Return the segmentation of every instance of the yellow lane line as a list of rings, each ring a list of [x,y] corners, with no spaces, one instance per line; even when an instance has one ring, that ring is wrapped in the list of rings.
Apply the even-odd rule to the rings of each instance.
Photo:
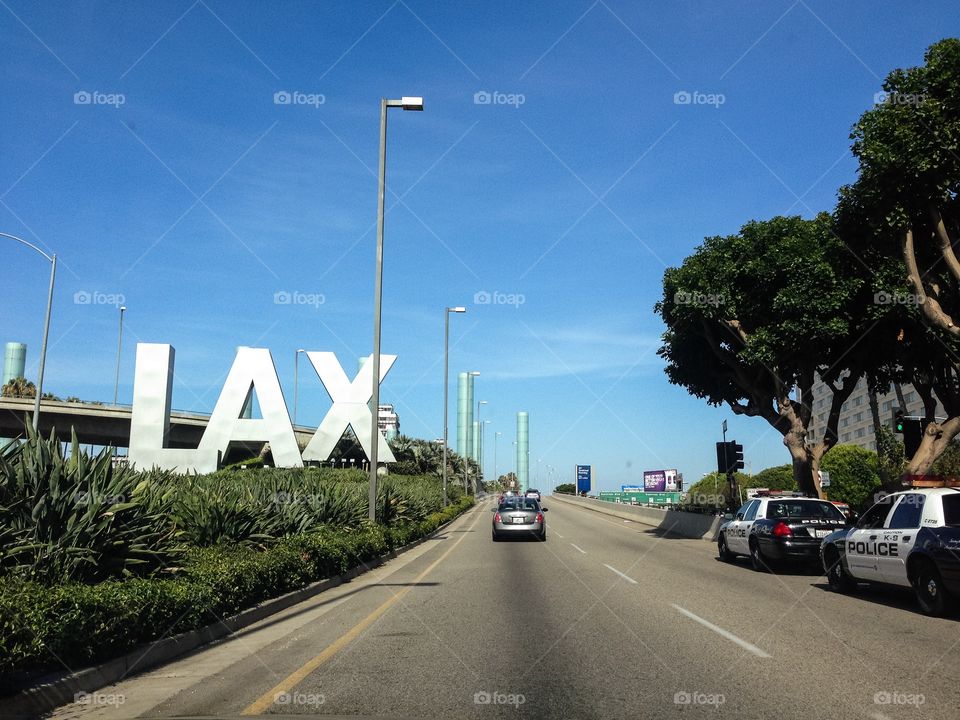
[[[449,556],[466,537],[468,533],[464,533],[436,560],[430,565],[409,585],[396,593],[315,657],[311,659],[272,688],[243,710],[241,714],[245,716],[264,714],[274,703],[279,694],[287,693],[317,669],[350,644],[417,585],[445,559]],[[470,527],[471,531],[483,515],[476,512],[476,517]]]

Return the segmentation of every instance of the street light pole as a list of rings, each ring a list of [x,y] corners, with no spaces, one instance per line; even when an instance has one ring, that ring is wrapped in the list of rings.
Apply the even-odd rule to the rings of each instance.
[[[447,507],[447,456],[448,434],[448,365],[449,343],[449,315],[451,312],[458,313],[466,313],[465,307],[458,306],[453,308],[445,307],[444,348],[444,379],[443,383],[444,393],[443,432],[443,448],[442,469],[443,491],[443,507]]]
[[[497,460],[497,439],[503,434],[500,432],[495,432],[494,460],[494,482],[498,481],[499,478]]]
[[[38,429],[41,402],[45,369],[45,364],[52,307],[57,261],[56,253],[49,255],[34,244],[10,234],[0,232],[0,236],[13,240],[30,248],[51,262],[51,268],[45,317],[38,377],[32,422],[34,430]]]
[[[126,307],[121,305],[119,309],[119,320],[118,343],[116,363],[115,382],[115,388],[114,392],[113,405],[116,406],[118,399],[118,391],[120,368],[122,344],[123,324],[123,318]]]
[[[294,388],[294,401],[293,424],[296,427],[298,411],[298,376],[299,354],[300,354],[306,351],[303,349],[297,349],[295,352]]]
[[[372,368],[372,404],[370,470],[368,518],[372,522],[376,522],[376,510],[379,431],[379,403],[382,287],[383,243],[385,187],[387,111],[391,107],[400,107],[405,110],[423,111],[423,97],[403,97],[397,101],[381,97],[377,217],[377,237],[374,308],[374,330]]]
[[[480,458],[479,463],[479,479],[478,484],[485,477],[484,472],[484,460],[485,450],[484,446],[485,434],[485,424],[491,424],[491,421],[487,420],[482,422],[480,425],[480,435],[479,454]]]

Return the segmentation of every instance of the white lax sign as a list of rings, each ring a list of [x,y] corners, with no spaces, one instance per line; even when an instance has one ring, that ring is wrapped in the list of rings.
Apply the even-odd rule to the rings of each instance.
[[[271,353],[268,349],[240,347],[197,449],[178,449],[166,447],[169,430],[175,351],[169,344],[138,343],[137,349],[128,461],[130,465],[144,469],[156,467],[184,472],[214,472],[232,442],[269,443],[276,467],[301,467],[304,460],[326,461],[349,425],[369,458],[371,451],[372,412],[368,405],[372,395],[372,362],[365,362],[354,379],[350,382],[333,352],[305,352],[334,403],[301,455]],[[262,418],[243,418],[243,410],[254,391],[259,402]],[[394,457],[382,433],[377,432],[378,456],[383,462],[395,462]],[[396,359],[396,355],[381,355],[380,378],[381,384]]]

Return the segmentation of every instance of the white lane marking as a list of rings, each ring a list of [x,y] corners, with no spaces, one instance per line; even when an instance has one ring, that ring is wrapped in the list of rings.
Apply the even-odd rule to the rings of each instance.
[[[553,530],[553,534],[561,538],[565,537],[564,536],[555,530]]]
[[[631,578],[615,568],[605,563],[604,566],[629,582],[633,584],[637,584],[637,581]]]
[[[570,543],[570,545],[578,551],[583,554],[586,554],[586,551],[585,551],[574,543]]]
[[[675,604],[671,604],[676,610],[693,620],[723,637],[735,643],[755,655],[762,658],[771,658],[772,656],[763,650],[740,638],[726,630],[700,617],[680,606]]]

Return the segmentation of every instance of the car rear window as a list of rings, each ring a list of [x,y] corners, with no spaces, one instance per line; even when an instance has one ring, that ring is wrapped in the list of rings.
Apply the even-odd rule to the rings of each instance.
[[[534,498],[510,498],[503,501],[498,508],[501,510],[527,510],[534,511],[539,510],[539,504]]]
[[[942,504],[944,515],[944,525],[950,527],[960,527],[960,492],[955,494],[945,495],[942,498]]]
[[[807,518],[833,520],[844,520],[844,516],[832,503],[813,501],[796,501],[782,500],[770,502],[767,509],[767,517],[775,519],[781,518],[796,519]]]

